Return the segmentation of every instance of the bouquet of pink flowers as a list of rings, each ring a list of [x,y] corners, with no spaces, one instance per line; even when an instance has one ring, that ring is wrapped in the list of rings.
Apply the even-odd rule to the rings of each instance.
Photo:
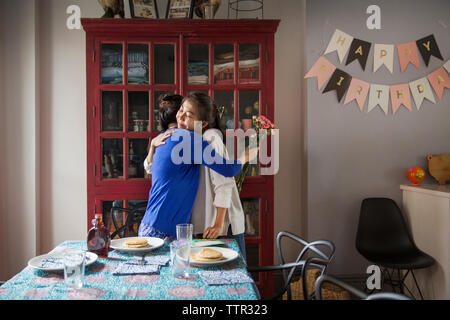
[[[272,123],[269,119],[264,116],[253,116],[252,120],[252,124],[257,136],[257,147],[259,147],[260,139],[263,139],[272,134],[272,130],[276,127],[274,123]],[[241,192],[243,183],[249,169],[249,162],[246,162],[243,167],[239,175],[238,174],[235,178],[239,194]]]

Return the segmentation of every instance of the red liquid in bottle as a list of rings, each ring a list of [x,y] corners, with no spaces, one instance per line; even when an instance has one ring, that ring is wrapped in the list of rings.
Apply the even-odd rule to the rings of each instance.
[[[96,214],[94,219],[92,221],[93,227],[89,231],[87,239],[87,243],[88,251],[92,252],[96,254],[101,258],[108,258],[108,251],[110,243],[110,234],[109,230],[105,227],[103,223],[101,214]]]

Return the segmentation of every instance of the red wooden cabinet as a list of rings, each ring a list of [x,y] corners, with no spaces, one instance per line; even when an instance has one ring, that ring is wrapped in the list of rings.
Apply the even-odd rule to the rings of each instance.
[[[82,24],[86,32],[87,112],[87,185],[88,197],[87,228],[89,228],[95,213],[103,213],[105,224],[109,222],[110,209],[113,203],[126,207],[131,207],[142,201],[147,201],[152,179],[144,171],[142,164],[147,154],[149,140],[157,135],[161,129],[154,109],[159,95],[171,92],[186,95],[194,90],[208,93],[222,109],[222,127],[230,129],[249,128],[252,115],[264,115],[274,121],[274,35],[280,20],[197,20],[143,19],[82,19]],[[250,266],[273,264],[273,176],[259,175],[259,165],[253,165],[243,185],[241,197],[246,217],[246,239],[248,262]],[[260,274],[258,284],[263,296],[270,294],[273,288],[271,274]]]

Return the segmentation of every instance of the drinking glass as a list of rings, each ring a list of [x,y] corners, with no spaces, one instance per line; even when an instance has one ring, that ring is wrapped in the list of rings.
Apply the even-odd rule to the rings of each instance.
[[[175,273],[175,277],[185,279],[190,277],[189,272],[190,268],[191,246],[193,234],[193,224],[178,224],[176,226],[177,242],[179,250],[177,250],[177,256],[183,259],[176,259],[178,257],[175,257],[175,263],[177,265],[182,262],[184,266],[184,271]]]
[[[64,279],[67,286],[78,289],[83,287],[85,271],[86,253],[82,250],[69,250],[64,253],[63,257],[64,273]]]
[[[175,240],[170,243],[169,248],[170,246],[170,265],[172,274],[176,277],[182,276],[185,273],[186,267],[185,261],[181,259],[177,256],[178,249],[182,248],[183,244],[180,242],[176,240]]]

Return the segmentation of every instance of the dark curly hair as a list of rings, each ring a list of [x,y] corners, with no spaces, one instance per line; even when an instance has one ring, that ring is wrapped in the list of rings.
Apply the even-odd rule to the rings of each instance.
[[[157,105],[159,106],[159,116],[163,130],[167,130],[170,123],[177,123],[176,115],[181,106],[183,100],[183,96],[176,94],[166,94],[159,97],[157,101]]]

